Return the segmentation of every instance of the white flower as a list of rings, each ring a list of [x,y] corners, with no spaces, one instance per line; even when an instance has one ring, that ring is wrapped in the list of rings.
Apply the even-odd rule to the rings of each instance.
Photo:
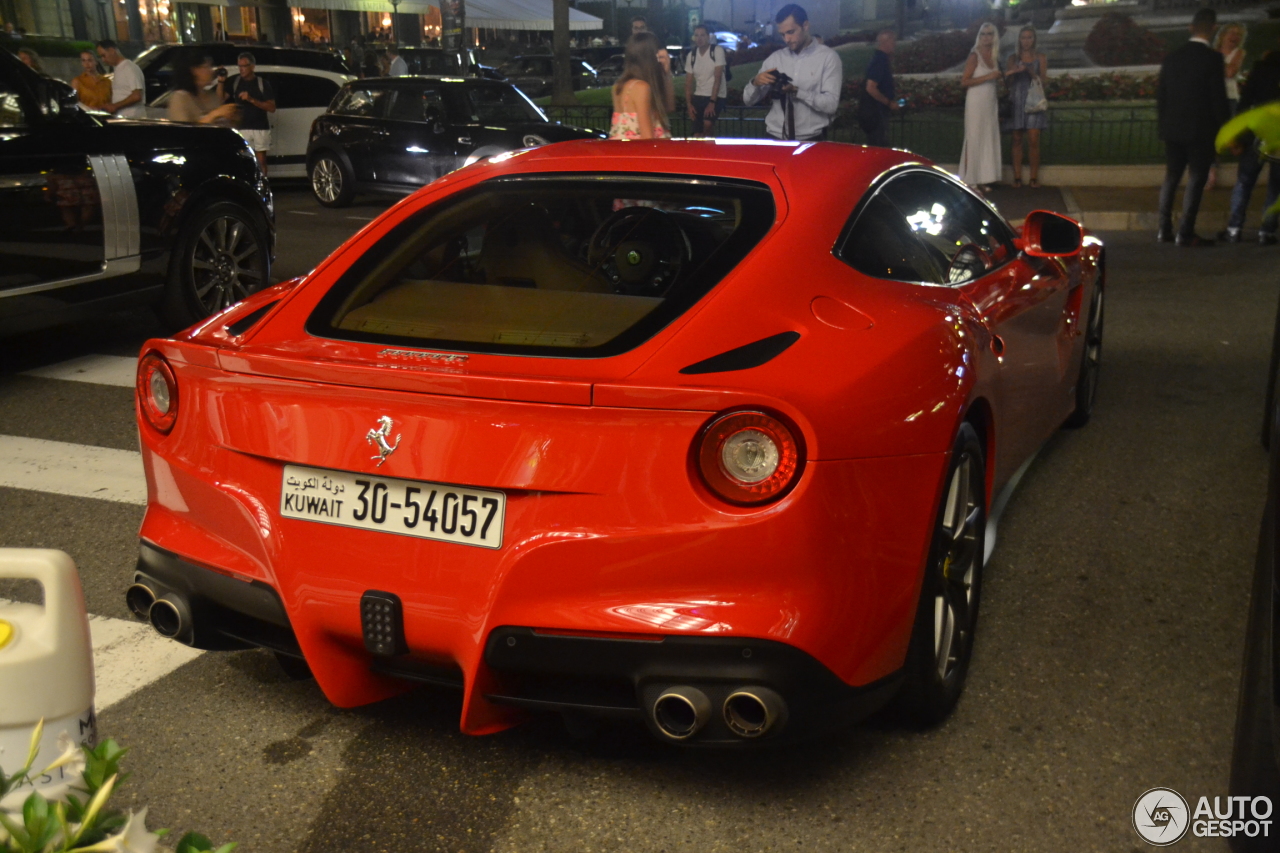
[[[147,810],[145,806],[141,811],[135,814],[131,813],[125,826],[121,832],[89,847],[77,848],[77,853],[155,853],[159,837],[145,828],[145,820]]]
[[[32,775],[36,777],[47,774],[62,767],[69,767],[65,774],[78,778],[85,768],[85,760],[83,752],[79,744],[70,737],[67,733],[63,732],[57,740],[57,745],[61,752],[59,758],[38,773]]]

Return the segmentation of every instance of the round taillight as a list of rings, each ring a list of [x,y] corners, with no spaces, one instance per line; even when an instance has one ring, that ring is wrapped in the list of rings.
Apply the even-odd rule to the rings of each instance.
[[[152,428],[166,434],[172,429],[177,416],[179,404],[178,387],[172,370],[165,359],[158,353],[150,352],[140,360],[137,376],[136,393],[142,415]]]
[[[719,416],[707,425],[701,436],[697,454],[699,471],[706,485],[719,497],[731,503],[746,506],[760,505],[777,499],[787,492],[796,480],[800,469],[800,452],[797,442],[790,429],[778,419],[758,411],[738,411]]]

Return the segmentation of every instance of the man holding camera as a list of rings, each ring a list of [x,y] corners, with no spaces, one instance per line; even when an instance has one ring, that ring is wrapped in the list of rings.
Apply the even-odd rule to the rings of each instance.
[[[772,106],[766,120],[766,130],[772,138],[810,141],[823,140],[836,113],[842,84],[842,64],[837,52],[811,38],[807,13],[800,5],[789,4],[782,7],[775,17],[778,32],[783,38],[786,47],[775,52],[764,62],[759,73],[744,87],[743,98],[746,105],[753,106],[772,96]]]

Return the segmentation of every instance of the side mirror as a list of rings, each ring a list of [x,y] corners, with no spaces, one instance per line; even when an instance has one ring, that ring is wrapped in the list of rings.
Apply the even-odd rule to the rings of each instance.
[[[1028,255],[1038,257],[1069,257],[1078,254],[1083,243],[1083,229],[1077,222],[1067,217],[1046,210],[1037,210],[1027,216],[1024,223],[1020,242],[1022,250]]]

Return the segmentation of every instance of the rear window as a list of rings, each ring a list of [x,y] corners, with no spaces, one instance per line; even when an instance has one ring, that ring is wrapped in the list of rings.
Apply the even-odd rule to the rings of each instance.
[[[330,110],[333,114],[360,117],[378,117],[382,111],[382,104],[389,91],[385,89],[373,89],[358,87],[351,87],[341,92]]]
[[[503,125],[511,123],[533,122],[546,123],[546,117],[526,96],[513,86],[495,85],[452,86],[448,91],[450,98],[450,110],[457,122],[490,125]]]
[[[745,257],[773,224],[775,212],[771,191],[759,184],[680,177],[537,177],[495,179],[424,210],[394,228],[340,278],[309,319],[307,331],[316,336],[398,345],[493,353],[595,357],[614,355],[639,345],[693,305]]]

